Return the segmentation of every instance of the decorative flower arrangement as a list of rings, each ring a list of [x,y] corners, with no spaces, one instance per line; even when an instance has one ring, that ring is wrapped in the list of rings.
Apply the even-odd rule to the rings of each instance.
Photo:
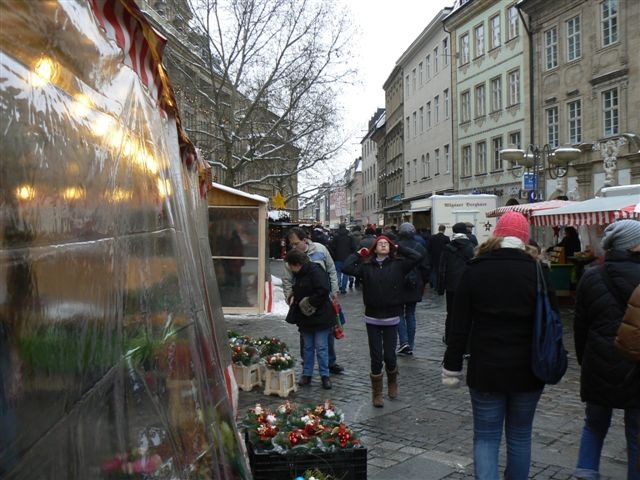
[[[326,474],[321,471],[317,469],[312,469],[314,470],[309,470],[305,471],[303,475],[295,478],[294,480],[336,480],[336,477],[332,476],[333,475]]]
[[[286,344],[279,339],[275,337],[265,337],[267,336],[261,338],[254,341],[254,345],[259,349],[261,357],[265,357],[276,353],[288,353],[288,348]]]
[[[259,358],[257,349],[254,346],[242,344],[240,345],[235,345],[231,346],[232,350],[232,362],[246,366],[259,362]]]
[[[307,449],[317,449],[321,451],[359,447],[360,442],[356,433],[343,422],[345,416],[327,399],[324,403],[316,405],[309,405],[300,407],[288,401],[276,408],[275,414],[258,404],[247,412],[241,424],[246,428],[249,440],[254,446],[265,449],[275,449],[281,451]]]
[[[274,353],[274,354],[266,356],[264,360],[267,368],[278,371],[286,370],[291,368],[295,365],[295,361],[293,357],[288,353]]]

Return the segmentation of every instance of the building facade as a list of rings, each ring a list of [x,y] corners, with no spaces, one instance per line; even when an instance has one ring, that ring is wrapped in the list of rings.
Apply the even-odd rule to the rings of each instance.
[[[380,119],[384,117],[385,110],[379,107],[369,121],[367,133],[361,141],[362,169],[362,188],[363,192],[362,209],[362,223],[365,225],[379,223],[378,214],[378,168],[377,164],[378,150],[378,145],[372,138]]]
[[[512,174],[509,165],[504,165],[500,158],[500,150],[509,146],[521,147],[529,142],[529,106],[525,92],[529,91],[528,40],[514,0],[476,0],[456,3],[452,12],[444,19],[445,29],[451,32],[452,49],[455,53],[456,61],[452,68],[452,98],[456,98],[453,113],[453,132],[455,180],[455,189],[460,193],[485,193],[498,195],[498,205],[503,205],[511,198],[526,199],[526,191],[521,190],[521,180]]]

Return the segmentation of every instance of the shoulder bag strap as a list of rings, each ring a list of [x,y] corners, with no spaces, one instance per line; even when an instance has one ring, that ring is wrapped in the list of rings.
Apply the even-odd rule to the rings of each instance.
[[[600,270],[601,276],[606,286],[609,291],[616,299],[624,312],[626,308],[628,302],[622,296],[620,292],[613,284],[611,279],[607,273],[604,264]]]

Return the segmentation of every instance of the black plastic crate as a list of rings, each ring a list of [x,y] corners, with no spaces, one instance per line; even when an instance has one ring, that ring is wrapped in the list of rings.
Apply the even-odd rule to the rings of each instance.
[[[314,453],[307,452],[303,453],[297,452],[279,453],[268,450],[255,450],[249,441],[247,447],[250,465],[254,480],[290,480],[310,469],[317,469],[338,479],[345,480],[367,480],[367,449],[363,447],[326,452]]]

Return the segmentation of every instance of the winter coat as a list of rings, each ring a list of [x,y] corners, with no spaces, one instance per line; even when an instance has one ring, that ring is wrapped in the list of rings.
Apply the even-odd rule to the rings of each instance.
[[[365,234],[362,238],[357,248],[359,249],[361,248],[365,248],[370,249],[373,244],[376,238],[376,236],[372,234]]]
[[[361,280],[363,292],[363,300],[365,307],[365,316],[380,319],[390,318],[399,316],[404,302],[403,293],[404,279],[406,275],[422,258],[419,252],[400,245],[397,251],[398,255],[391,255],[385,258],[381,264],[377,262],[375,253],[365,258],[357,254],[353,254],[347,258],[343,267],[343,273],[355,276]]]
[[[603,268],[622,299],[629,299],[633,290],[640,284],[640,254],[618,251],[611,251],[606,253],[604,265],[588,269],[583,275],[577,287],[574,326],[575,349],[578,361],[581,365],[581,399],[585,401],[614,408],[640,408],[640,374],[635,363],[625,359],[615,348],[615,337],[624,315],[625,308],[607,286],[599,271]]]
[[[485,392],[522,392],[542,389],[544,385],[533,373],[531,366],[532,332],[536,313],[537,273],[536,260],[523,250],[512,248],[500,248],[472,259],[463,273],[456,292],[450,336],[444,359],[444,368],[451,371],[462,371],[464,352],[470,353],[467,372],[467,383],[470,388]],[[544,268],[552,306],[557,309],[555,292],[548,276],[548,269]]]
[[[338,293],[338,288],[337,273],[334,262],[328,249],[323,244],[307,241],[308,247],[306,252],[305,252],[311,261],[320,265],[326,272],[328,276],[332,293]],[[282,279],[283,291],[285,299],[289,299],[292,293],[293,274],[285,262],[285,274]]]
[[[474,252],[473,243],[467,238],[466,237],[455,238],[448,244],[444,247],[440,260],[440,264],[438,272],[438,281],[437,288],[440,295],[446,291],[455,292],[468,260],[473,259]]]
[[[329,282],[325,271],[317,264],[313,262],[308,262],[302,266],[299,272],[294,274],[293,293],[293,302],[287,317],[287,322],[296,324],[300,332],[312,332],[332,328],[335,322],[335,313],[329,297]],[[301,300],[307,296],[310,304],[317,310],[309,316],[304,315],[300,309],[299,304]]]
[[[640,362],[640,284],[633,292],[629,300],[623,321],[618,330],[615,342],[617,349],[627,358],[636,362]]]
[[[424,286],[429,277],[429,260],[425,248],[419,243],[413,239],[403,238],[401,235],[398,245],[414,250],[421,255],[421,259],[408,274],[404,277],[403,299],[404,303],[412,303],[422,301]]]
[[[427,249],[430,257],[432,268],[439,269],[441,255],[446,245],[450,243],[450,238],[442,233],[440,231],[439,233],[431,236],[429,240],[428,247]]]
[[[350,255],[356,251],[357,244],[355,242],[353,238],[346,229],[339,229],[331,241],[329,247],[333,257],[334,261],[344,261]]]
[[[355,230],[351,232],[351,235],[353,239],[355,246],[357,247],[360,243],[363,237],[363,235],[362,231],[356,230]]]

